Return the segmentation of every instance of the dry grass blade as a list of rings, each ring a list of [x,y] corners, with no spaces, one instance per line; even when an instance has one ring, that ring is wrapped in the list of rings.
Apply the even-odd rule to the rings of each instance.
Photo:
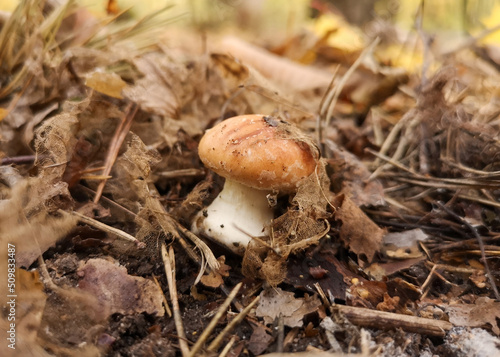
[[[365,48],[358,58],[346,72],[336,85],[331,88],[331,91],[324,94],[326,99],[322,101],[323,105],[319,110],[320,119],[325,123],[324,126],[325,128],[329,126],[332,115],[337,101],[343,88],[347,82],[349,78],[356,70],[361,64],[364,59],[371,53],[372,53],[376,46],[380,42],[380,38],[377,37],[369,46]]]
[[[218,322],[222,317],[233,300],[241,287],[243,283],[239,282],[234,288],[220,307],[216,315],[212,319],[209,324],[202,333],[196,343],[193,347],[191,351],[190,357],[195,357],[216,326]]]
[[[207,349],[208,352],[214,351],[217,349],[224,338],[238,323],[244,319],[244,318],[257,303],[261,299],[258,295],[254,300],[229,323],[223,330],[210,344]]]
[[[496,300],[500,302],[500,295],[496,283],[495,279],[490,270],[486,256],[485,250],[484,243],[481,237],[478,232],[469,222],[458,215],[442,203],[438,202],[436,203],[450,215],[461,223],[465,225],[473,234],[477,240],[480,248],[481,256],[482,263],[484,264],[485,272],[490,282],[491,287],[494,293]]]
[[[220,264],[219,263],[208,246],[199,238],[194,234],[186,229],[165,212],[165,210],[158,199],[159,195],[154,185],[149,185],[148,189],[149,193],[146,205],[150,207],[155,215],[161,228],[165,234],[172,234],[181,244],[186,250],[190,257],[196,261],[201,267],[200,275],[206,269],[199,258],[187,245],[179,234],[179,232],[194,243],[204,257],[207,263],[211,269],[215,270],[219,269]]]
[[[133,42],[135,49],[144,49],[156,44],[158,35],[163,31],[165,26],[182,18],[184,14],[169,16],[165,16],[165,12],[173,8],[173,5],[168,5],[163,8],[142,18],[138,21],[132,23],[117,24],[111,27],[111,23],[115,21],[117,17],[129,10],[126,10],[114,17],[108,20],[106,28],[107,32],[100,34],[97,33],[90,38],[85,45],[89,47],[101,49],[107,47],[111,41],[115,46],[122,42],[128,41]]]
[[[224,348],[219,355],[219,357],[225,357],[229,352],[231,348],[236,340],[236,336],[233,336],[231,339]]]
[[[75,7],[75,0],[68,0],[63,6],[56,7],[47,17],[44,17],[43,12],[44,1],[30,0],[21,1],[0,31],[0,77],[10,78],[8,83],[0,83],[0,99],[5,98],[25,84],[34,62],[42,63],[46,56],[47,52],[57,46],[55,35],[59,28],[63,19],[71,8]]]
[[[80,212],[73,211],[69,213],[62,210],[58,210],[58,212],[64,215],[68,215],[70,214],[78,218],[78,220],[102,231],[113,234],[120,238],[134,243],[137,247],[142,249],[146,246],[141,242],[131,235],[125,232],[113,227],[111,227],[103,223],[91,218],[79,213]]]
[[[167,314],[170,319],[172,316],[172,312],[168,304],[168,302],[165,296],[162,291],[162,294],[162,298],[164,307]],[[161,292],[162,290],[160,284],[155,275],[152,276],[155,283],[159,289]]]
[[[113,165],[118,155],[121,146],[124,140],[130,129],[134,117],[137,112],[138,108],[137,104],[129,104],[125,115],[120,123],[110,144],[106,157],[105,162],[105,166],[102,175],[105,176],[109,176]],[[96,194],[94,198],[94,203],[98,202],[102,194],[107,180],[102,180],[96,190]]]
[[[183,357],[190,356],[190,353],[182,321],[182,317],[180,311],[178,299],[176,286],[175,271],[175,256],[172,247],[170,247],[168,253],[166,246],[163,242],[161,248],[161,253],[167,279],[168,283],[174,318],[176,328],[179,339],[179,344]]]

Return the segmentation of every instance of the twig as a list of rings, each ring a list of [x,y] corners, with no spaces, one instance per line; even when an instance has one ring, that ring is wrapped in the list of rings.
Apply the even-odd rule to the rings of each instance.
[[[162,292],[162,298],[165,310],[167,314],[170,318],[172,317],[172,313],[168,304],[168,302],[161,288],[160,284],[155,275],[152,275],[153,279],[155,283]]]
[[[165,178],[189,177],[196,176],[203,176],[205,173],[205,171],[201,169],[189,168],[191,169],[183,169],[167,171],[158,172],[157,174],[162,177]]]
[[[284,318],[282,313],[280,313],[278,317],[277,330],[277,341],[276,352],[280,353],[283,352],[284,338]]]
[[[179,344],[182,355],[184,357],[190,356],[190,353],[183,325],[182,318],[180,311],[177,292],[176,286],[175,275],[175,258],[174,253],[172,247],[170,247],[168,253],[167,252],[166,246],[163,242],[161,245],[161,252],[162,258],[164,265],[169,289],[173,312],[176,329],[179,339]]]
[[[125,207],[110,199],[105,196],[101,196],[101,200],[107,203],[120,210],[121,210],[135,219],[144,220],[141,218],[135,213],[131,211]],[[78,184],[78,188],[85,191],[90,194],[95,196],[96,192],[95,191],[81,184]]]
[[[384,330],[400,328],[408,332],[413,332],[426,335],[443,337],[453,326],[450,322],[441,320],[430,319],[407,315],[356,307],[341,305],[334,305],[331,308],[340,312],[352,323],[359,326]]]
[[[242,285],[242,282],[239,282],[234,288],[220,307],[216,314],[212,319],[209,324],[204,330],[195,344],[192,348],[191,352],[190,357],[195,357],[201,348],[204,343],[215,328],[219,320],[220,320],[235,297]]]
[[[126,137],[129,131],[134,117],[138,110],[138,106],[132,103],[128,105],[126,113],[116,130],[114,135],[111,141],[105,161],[105,167],[102,174],[104,176],[109,176],[113,165],[117,157],[122,144]],[[107,179],[100,181],[96,191],[96,195],[94,198],[94,203],[98,202],[103,192]]]
[[[494,294],[497,301],[500,301],[500,295],[497,288],[496,284],[495,279],[491,273],[487,260],[485,252],[484,242],[483,242],[482,238],[474,227],[467,221],[440,202],[436,202],[439,207],[440,207],[451,216],[467,227],[474,235],[477,239],[481,254],[481,259],[484,265],[485,273],[487,276]]]
[[[378,36],[369,46],[364,49],[360,55],[347,71],[344,74],[337,84],[329,94],[329,98],[325,102],[325,106],[319,110],[321,110],[320,115],[325,123],[324,127],[326,128],[329,126],[333,110],[340,95],[342,90],[350,77],[361,64],[368,54],[372,53],[377,44],[380,42],[380,38]]]
[[[219,355],[219,357],[225,357],[229,352],[231,348],[236,340],[236,336],[233,336],[226,346],[224,348]]]
[[[22,155],[24,156],[6,157],[0,159],[0,165],[21,164],[27,164],[32,163],[35,161],[36,157],[35,155]],[[39,160],[43,157],[39,156]]]
[[[214,351],[217,349],[224,338],[237,324],[245,318],[245,317],[261,298],[258,295],[247,307],[236,316],[210,344],[207,349],[208,352]]]
[[[75,211],[67,212],[63,210],[59,209],[58,212],[63,215],[72,215],[78,218],[78,220],[89,225],[101,230],[105,232],[111,233],[125,240],[135,243],[137,247],[141,249],[145,248],[145,243],[141,242],[131,235],[123,231],[113,227],[111,227],[90,217],[88,217],[80,213]]]

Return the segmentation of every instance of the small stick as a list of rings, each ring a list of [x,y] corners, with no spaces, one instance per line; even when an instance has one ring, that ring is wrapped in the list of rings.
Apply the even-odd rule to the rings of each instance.
[[[212,332],[216,326],[218,322],[222,317],[240,289],[242,285],[240,281],[233,289],[222,305],[221,305],[216,314],[212,319],[209,324],[204,330],[199,338],[195,344],[192,348],[191,352],[190,357],[195,357],[202,346]]]
[[[225,357],[229,352],[232,346],[236,340],[236,336],[233,336],[226,346],[224,348],[220,354],[219,353],[219,357]]]
[[[285,336],[284,335],[284,318],[282,313],[280,313],[278,317],[277,330],[277,343],[276,352],[281,353],[283,352],[284,340]]]
[[[0,159],[0,165],[21,164],[30,164],[34,162],[37,156],[33,155],[22,155],[24,156],[6,157]]]
[[[175,258],[174,253],[171,246],[167,254],[166,244],[162,243],[161,248],[161,252],[162,258],[164,265],[171,299],[174,318],[176,329],[179,339],[179,344],[182,355],[184,357],[190,356],[190,353],[182,321],[182,317],[180,311],[177,292],[175,278]]]
[[[58,212],[64,215],[72,215],[78,218],[79,221],[87,224],[101,230],[105,232],[111,233],[125,240],[135,243],[137,247],[142,249],[145,248],[145,243],[141,242],[131,235],[123,231],[113,227],[111,227],[90,217],[88,217],[80,213],[75,211],[67,212],[63,210],[59,209]]]
[[[426,279],[422,285],[421,287],[421,291],[425,292],[421,295],[421,300],[426,297],[427,293],[428,293],[427,288],[428,286],[431,282],[434,276],[434,272],[436,271],[437,267],[437,265],[434,265],[429,273],[428,277]]]
[[[129,215],[135,219],[138,218],[137,214],[131,211],[125,207],[110,199],[105,196],[101,196],[101,200],[115,207],[116,208],[121,210]],[[95,195],[96,193],[95,191],[81,184],[78,184],[78,188],[83,190],[87,192],[92,195]]]
[[[210,344],[207,349],[208,353],[209,352],[215,351],[219,346],[225,336],[241,321],[245,318],[245,317],[256,304],[260,300],[260,296],[257,296],[247,307],[236,316]]]
[[[168,171],[158,172],[157,174],[162,177],[165,178],[190,177],[188,176],[201,176],[205,174],[205,170],[191,168],[189,169],[183,169]]]
[[[331,308],[340,312],[352,323],[356,325],[369,328],[384,329],[393,329],[400,328],[405,331],[418,333],[426,335],[443,337],[454,325],[447,321],[430,319],[419,317],[363,308],[341,305],[335,305]]]
[[[161,288],[160,284],[155,275],[152,275],[153,279],[155,283],[162,292],[162,299],[164,306],[165,310],[167,314],[170,318],[172,317],[172,313],[168,304],[168,302]]]

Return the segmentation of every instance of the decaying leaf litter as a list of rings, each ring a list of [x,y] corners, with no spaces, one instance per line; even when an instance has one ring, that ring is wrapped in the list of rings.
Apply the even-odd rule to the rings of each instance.
[[[119,21],[104,25],[70,1],[65,6],[26,0],[9,17],[2,19],[0,75],[1,195],[0,223],[1,255],[7,257],[7,243],[16,244],[17,280],[17,355],[256,355],[305,350],[315,356],[330,350],[331,355],[489,355],[497,351],[500,313],[496,283],[498,279],[498,137],[499,121],[497,57],[478,57],[476,47],[463,47],[442,57],[434,47],[422,67],[432,69],[415,74],[376,60],[391,38],[367,38],[364,50],[345,52],[343,57],[322,38],[306,41],[299,35],[277,44],[208,35],[204,46],[172,45],[168,37],[179,33],[165,25],[176,17],[168,11],[131,26]],[[217,196],[224,181],[201,164],[196,147],[204,131],[227,117],[260,112],[297,125],[314,140],[324,156],[317,170],[290,195],[274,195],[276,210],[269,236],[255,239],[241,258],[190,231],[191,219]],[[202,44],[200,32],[184,29],[183,35]],[[7,308],[3,309],[2,327],[8,331]],[[0,285],[7,286],[6,275],[1,273]],[[2,343],[2,355],[13,353]],[[298,58],[307,51],[309,62]]]

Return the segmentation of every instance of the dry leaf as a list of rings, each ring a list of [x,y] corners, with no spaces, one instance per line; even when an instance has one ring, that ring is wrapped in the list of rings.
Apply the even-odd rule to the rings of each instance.
[[[66,184],[60,182],[50,187],[46,187],[43,178],[32,178],[16,184],[11,193],[10,199],[0,201],[0,235],[2,242],[8,242],[16,246],[16,266],[28,267],[42,254],[75,227],[76,219],[70,216],[60,217],[50,213],[49,209],[54,210],[62,204],[57,201],[69,196]]]
[[[90,293],[97,298],[100,306],[109,308],[111,313],[132,314],[145,312],[149,314],[155,314],[163,317],[164,311],[162,304],[163,300],[162,292],[154,282],[141,277],[128,276],[126,268],[110,261],[98,258],[100,259],[90,259],[84,265],[80,267],[77,273],[81,278],[78,285],[80,290]]]
[[[211,270],[208,274],[202,276],[200,281],[203,285],[214,288],[217,288],[224,283],[223,277],[229,277],[229,270],[231,270],[231,267],[225,264],[225,256],[222,256],[217,259],[220,264],[218,271]]]
[[[347,197],[345,195],[341,195],[342,202],[335,215],[335,219],[341,221],[340,236],[346,246],[357,255],[362,261],[371,262],[376,253],[381,249],[382,239],[385,232],[366,216],[366,214]]]
[[[489,326],[497,336],[500,334],[500,328],[497,321],[500,319],[500,303],[486,297],[479,297],[475,304],[451,305],[446,307],[446,311],[449,316],[449,321],[456,326],[473,327],[480,327]]]
[[[263,317],[266,324],[270,324],[282,314],[285,326],[294,327],[301,327],[303,324],[302,318],[309,313],[317,310],[321,303],[316,296],[309,298],[295,298],[293,293],[284,291],[279,288],[264,290],[260,295],[260,299],[259,304],[256,310],[256,316]]]
[[[252,334],[248,343],[248,350],[257,356],[262,354],[269,346],[272,341],[273,341],[273,337],[267,333],[265,328],[261,325],[257,325],[254,329]]]
[[[126,82],[122,80],[120,76],[114,72],[109,73],[99,69],[98,69],[86,75],[85,85],[101,93],[109,96],[114,98],[123,99],[122,92],[127,86]]]

